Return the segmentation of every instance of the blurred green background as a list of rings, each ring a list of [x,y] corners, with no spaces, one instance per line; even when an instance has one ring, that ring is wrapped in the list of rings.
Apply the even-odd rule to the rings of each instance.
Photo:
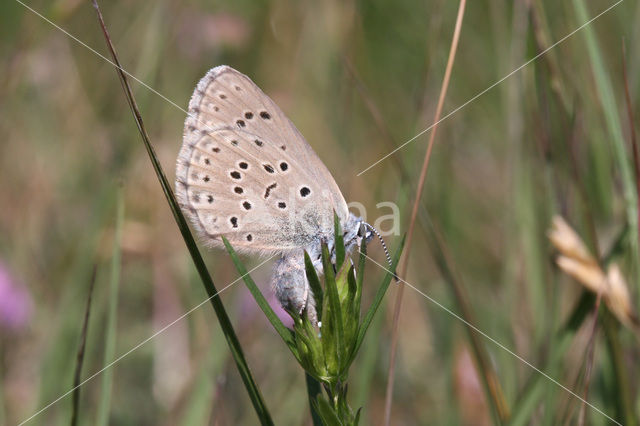
[[[94,373],[197,305],[206,298],[138,135],[113,66],[13,0],[0,4],[0,424],[18,424],[71,388],[93,264],[97,265],[97,279],[88,331],[83,379]],[[623,49],[624,39],[632,107],[636,112],[640,95],[640,3],[626,0],[441,123],[421,207],[440,227],[474,314],[476,326],[581,396],[593,323],[591,316],[568,334],[559,334],[582,294],[582,286],[558,272],[546,236],[553,214],[563,214],[597,255],[604,257],[622,234],[622,240],[612,257],[623,269],[635,308],[640,302],[636,190],[630,143],[630,123],[624,98]],[[371,222],[389,209],[376,209],[377,202],[393,201],[401,208],[401,231],[406,230],[428,133],[359,177],[357,173],[432,124],[458,8],[457,1],[234,1],[116,0],[100,4],[124,68],[185,110],[196,82],[210,67],[226,63],[251,77],[286,112],[333,173],[347,200],[365,204]],[[210,306],[203,305],[81,387],[80,424],[151,425],[253,424],[257,421]],[[472,360],[464,324],[408,287],[402,308],[392,424],[491,424],[492,418]],[[614,0],[490,0],[468,2],[443,114],[449,113],[613,4]],[[303,373],[240,282],[221,294],[275,423],[286,425],[310,424]],[[614,323],[614,337],[597,327],[588,401],[619,421],[632,425],[639,412],[640,345],[632,332]],[[575,424],[582,403],[491,342],[483,339],[515,424]],[[388,368],[392,306],[395,292],[392,287],[350,375],[350,405],[363,408],[363,424],[381,424]],[[186,113],[136,82],[131,83],[156,151],[171,181]],[[78,0],[34,1],[27,4],[103,55],[107,53],[91,3]],[[424,221],[418,221],[407,280],[450,309],[458,311],[451,289],[438,271]],[[205,252],[218,290],[233,282],[238,276],[225,251]],[[71,398],[66,396],[28,424],[67,424],[71,414]],[[268,295],[269,266],[263,266],[251,274]],[[587,407],[586,424],[610,424],[604,416]],[[376,284],[383,271],[369,263],[369,282]],[[384,262],[379,245],[371,244],[371,255]]]

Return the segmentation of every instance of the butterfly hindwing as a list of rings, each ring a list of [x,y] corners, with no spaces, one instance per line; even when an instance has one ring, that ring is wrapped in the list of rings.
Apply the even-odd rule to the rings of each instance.
[[[247,77],[231,68],[225,66],[212,69],[198,84],[189,106],[189,114],[185,122],[183,145],[178,158],[176,191],[182,208],[189,216],[204,242],[213,245],[219,244],[222,234],[233,244],[244,250],[267,252],[284,251],[307,246],[313,239],[332,231],[332,213],[334,209],[342,216],[348,216],[346,204],[335,182],[326,168],[294,126],[271,99],[267,96]]]

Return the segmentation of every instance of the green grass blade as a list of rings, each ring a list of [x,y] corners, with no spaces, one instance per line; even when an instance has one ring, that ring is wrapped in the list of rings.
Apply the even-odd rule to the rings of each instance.
[[[160,163],[156,155],[147,133],[139,110],[124,72],[121,66],[107,30],[96,0],[92,0],[98,16],[99,22],[123,89],[128,103],[133,115],[144,145],[154,168],[156,175],[188,249],[210,300],[212,306],[217,316],[237,367],[261,424],[266,425],[273,425],[272,420],[260,391],[251,373],[239,341],[220,298],[214,296],[218,293],[186,222]]]
[[[639,423],[635,414],[634,403],[630,385],[630,380],[635,382],[634,378],[629,377],[629,373],[624,361],[623,346],[619,337],[619,323],[611,313],[605,310],[601,314],[602,323],[605,330],[605,337],[613,371],[614,382],[613,393],[611,400],[616,408],[616,417],[622,420],[622,423],[628,426],[635,426]]]
[[[592,311],[595,300],[595,294],[584,290],[564,325],[555,335],[553,349],[546,364],[542,370],[548,373],[554,369],[560,363],[562,358],[566,353],[576,333],[580,328],[585,320]],[[542,375],[537,372],[532,372],[528,381],[513,406],[512,415],[508,424],[515,426],[529,424],[531,415],[544,396],[547,383]]]
[[[591,64],[598,96],[602,105],[602,110],[607,128],[611,141],[622,183],[626,208],[627,220],[631,227],[632,235],[638,235],[638,218],[635,182],[630,164],[615,97],[615,91],[610,80],[595,33],[595,27],[590,25],[585,27],[583,31]],[[585,22],[590,18],[584,0],[572,0],[579,21]],[[639,258],[638,240],[634,238],[630,240],[633,259],[633,264],[637,265]],[[640,269],[636,268],[633,272],[637,275]]]
[[[307,252],[304,252],[305,264],[306,276],[313,294],[316,304],[316,310],[319,322],[322,321],[324,293],[318,276],[314,266]]]
[[[110,364],[114,360],[117,330],[117,312],[121,265],[121,252],[122,230],[124,219],[124,204],[123,189],[120,187],[117,194],[116,213],[116,218],[111,262],[108,310],[106,322],[106,328],[105,345],[103,363],[105,366]],[[108,368],[103,372],[102,379],[101,394],[97,412],[96,426],[105,426],[109,423],[109,419],[114,368]]]
[[[256,302],[274,328],[292,352],[294,356],[298,359],[299,357],[292,331],[285,326],[271,307],[255,283],[244,265],[240,260],[237,254],[227,239],[223,236],[222,238],[225,246],[238,272],[243,279],[247,287],[253,296]]]
[[[360,347],[368,329],[378,308],[380,305],[394,275],[391,271],[395,271],[400,258],[405,241],[405,237],[404,235],[394,255],[391,267],[386,273],[371,305],[367,311],[358,331],[358,335],[354,344],[350,357],[351,357],[350,362],[352,362]]]

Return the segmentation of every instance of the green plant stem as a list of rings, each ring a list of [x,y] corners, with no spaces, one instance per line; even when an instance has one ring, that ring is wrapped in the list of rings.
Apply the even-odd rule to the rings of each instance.
[[[177,202],[163,170],[152,146],[136,103],[124,72],[121,66],[107,30],[96,0],[92,1],[98,15],[98,19],[128,103],[159,182],[197,270],[222,329],[241,377],[262,425],[273,425],[272,420],[260,391],[252,375],[244,355],[243,351],[221,299],[216,297],[218,293],[195,242]]]
[[[322,396],[321,393],[321,386],[319,382],[314,378],[307,373],[305,373],[306,384],[311,416],[312,420],[314,426],[322,426],[322,422],[320,417],[316,409],[314,402],[317,398]]]

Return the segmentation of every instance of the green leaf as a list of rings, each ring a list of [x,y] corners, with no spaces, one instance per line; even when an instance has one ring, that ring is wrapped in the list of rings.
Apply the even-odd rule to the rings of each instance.
[[[336,285],[338,292],[339,299],[342,311],[344,312],[348,301],[349,297],[348,273],[351,267],[348,263],[344,263],[341,268],[336,275]]]
[[[343,424],[338,417],[330,403],[322,397],[320,397],[315,400],[316,402],[316,409],[322,419],[324,426],[342,426]]]
[[[360,310],[362,291],[363,287],[364,273],[367,255],[366,239],[364,237],[361,243],[359,260],[356,279],[357,289],[356,297],[354,303],[356,303]],[[358,314],[359,317],[359,311]]]
[[[314,266],[307,252],[304,252],[305,266],[307,279],[310,285],[316,304],[316,309],[319,323],[322,321],[323,307],[323,302],[324,296],[320,281]]]
[[[333,330],[334,336],[334,346],[332,349],[337,361],[339,370],[341,368],[342,352],[344,349],[344,331],[342,327],[342,313],[340,307],[340,302],[335,277],[334,271],[327,245],[322,243],[322,259],[325,278],[325,287],[328,299],[328,304],[330,316],[330,325]]]
[[[359,323],[360,306],[355,303],[357,291],[357,284],[355,276],[355,269],[352,265],[349,269],[347,277],[349,290],[347,299],[344,310],[345,315],[343,319],[345,323],[345,341],[348,346],[351,347],[358,329]]]
[[[324,360],[323,352],[324,350],[318,331],[314,327],[306,315],[304,315],[302,319],[302,323],[304,327],[304,331],[310,350],[311,363],[312,367],[309,372],[318,378],[326,377],[328,373]]]
[[[385,275],[372,304],[368,310],[359,329],[355,344],[350,357],[349,364],[353,361],[361,345],[367,330],[385,294],[394,275],[391,271],[395,271],[403,248],[406,236],[403,236],[398,248],[397,248],[390,268]]]
[[[342,231],[341,225],[338,216],[334,210],[334,245],[335,249],[336,259],[335,265],[337,270],[340,270],[344,262],[345,258],[345,250]]]
[[[271,307],[258,288],[244,265],[240,260],[232,246],[224,236],[222,236],[223,242],[238,272],[241,276],[247,287],[252,294],[256,302],[259,306],[276,331],[287,345],[295,357],[299,360],[299,355],[297,351],[292,331],[285,326]]]
[[[362,407],[357,410],[353,424],[353,426],[358,426],[360,419],[362,408]]]

